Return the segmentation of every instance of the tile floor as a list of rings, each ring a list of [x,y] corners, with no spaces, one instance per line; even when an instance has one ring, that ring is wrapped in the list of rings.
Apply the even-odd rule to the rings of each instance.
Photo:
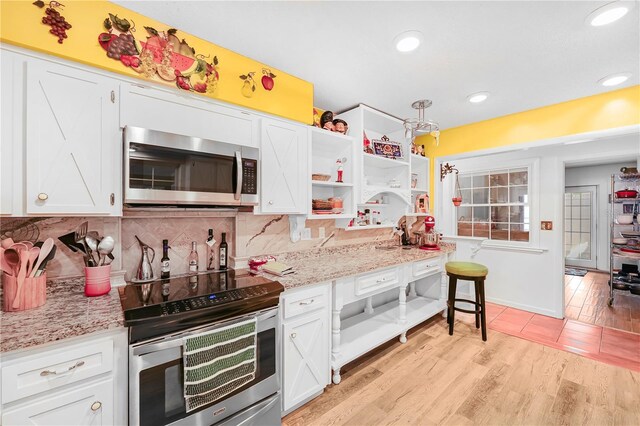
[[[614,297],[614,303],[612,307],[608,307],[609,290],[608,283],[609,275],[605,273],[590,272],[584,277],[565,275],[565,317],[587,323],[633,332],[640,333],[640,296],[634,295],[629,292],[616,291]]]
[[[584,356],[588,358],[640,372],[640,334],[634,333],[582,322],[571,319],[558,319],[528,312],[491,303],[487,303],[487,320],[488,328],[558,349]],[[474,321],[473,315],[463,314],[456,312],[456,318],[466,322]]]

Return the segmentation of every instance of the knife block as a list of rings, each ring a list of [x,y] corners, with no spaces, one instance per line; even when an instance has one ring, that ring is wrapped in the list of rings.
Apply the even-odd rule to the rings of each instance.
[[[30,278],[25,278],[23,285],[22,294],[19,303],[15,309],[13,306],[16,296],[18,287],[16,277],[4,273],[2,274],[3,296],[2,306],[4,312],[8,312],[21,311],[36,308],[45,304],[46,300],[46,283],[47,279],[45,273],[38,277]]]

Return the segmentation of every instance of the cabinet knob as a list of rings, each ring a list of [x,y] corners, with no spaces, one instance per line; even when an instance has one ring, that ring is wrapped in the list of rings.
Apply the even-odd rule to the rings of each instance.
[[[99,401],[95,401],[91,406],[91,410],[94,411],[96,411],[100,409],[102,405],[103,404]]]
[[[39,193],[37,197],[38,197],[38,200],[44,201],[48,199],[48,195],[45,193]]]
[[[291,333],[290,337],[292,338],[296,338],[296,333],[294,332],[295,333]]]
[[[269,201],[268,202],[269,205],[273,205],[273,201],[271,200]]]

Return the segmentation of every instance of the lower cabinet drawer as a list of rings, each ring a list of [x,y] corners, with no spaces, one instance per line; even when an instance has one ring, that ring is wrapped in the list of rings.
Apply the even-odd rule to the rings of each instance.
[[[371,294],[397,286],[400,282],[400,271],[398,267],[394,267],[389,269],[361,275],[355,278],[355,296],[361,296]]]
[[[53,393],[42,399],[5,411],[2,415],[2,422],[3,426],[24,425],[114,425],[114,407],[113,398],[114,392],[112,379],[108,379],[85,386],[79,386],[74,389]]]
[[[113,369],[114,343],[112,339],[105,339],[87,344],[70,346],[62,349],[57,349],[31,356],[3,365],[1,370],[2,396],[2,403],[4,404],[54,389],[111,371]]]
[[[288,319],[301,314],[315,311],[324,308],[329,305],[328,294],[329,284],[325,284],[308,288],[298,290],[293,290],[289,293],[285,292],[282,297],[283,299],[283,318]]]
[[[413,263],[412,268],[412,274],[414,278],[417,278],[429,275],[441,271],[441,258],[435,258],[433,259],[428,259],[420,261]]]

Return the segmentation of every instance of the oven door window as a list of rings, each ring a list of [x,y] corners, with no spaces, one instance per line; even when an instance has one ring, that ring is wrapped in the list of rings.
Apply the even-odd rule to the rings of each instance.
[[[218,193],[234,193],[236,174],[236,162],[234,157],[228,156],[201,153],[135,143],[131,143],[129,150],[129,188],[140,189]]]
[[[142,370],[139,374],[139,386],[138,393],[140,404],[139,408],[140,422],[141,426],[150,425],[165,425],[186,417],[219,402],[215,401],[210,404],[188,414],[185,411],[185,407],[183,383],[183,366],[181,354],[179,358]],[[270,328],[257,334],[257,366],[256,379],[221,399],[226,399],[243,391],[272,376],[276,373],[276,354],[275,329]]]

